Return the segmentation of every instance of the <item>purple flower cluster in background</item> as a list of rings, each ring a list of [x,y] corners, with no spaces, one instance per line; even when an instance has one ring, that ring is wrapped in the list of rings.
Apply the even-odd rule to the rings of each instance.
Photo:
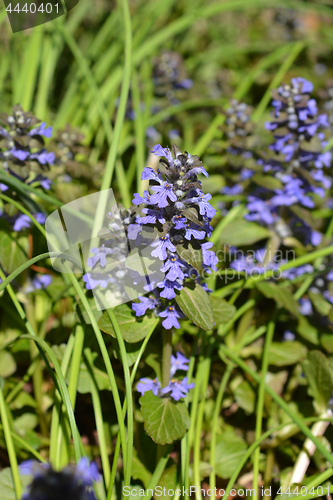
[[[299,207],[303,210],[312,210],[316,204],[316,196],[324,199],[327,191],[331,186],[333,180],[324,174],[323,169],[331,166],[331,155],[329,151],[323,152],[326,145],[324,131],[329,125],[325,114],[318,114],[316,100],[310,97],[314,85],[303,78],[293,78],[290,85],[281,85],[278,89],[273,90],[272,113],[272,120],[266,124],[266,128],[273,132],[274,142],[269,146],[270,154],[263,157],[259,163],[262,167],[262,172],[273,178],[276,185],[276,189],[265,187],[265,181],[261,180],[261,186],[253,189],[253,195],[249,197],[247,205],[248,213],[244,218],[267,226],[283,237],[279,230],[282,218],[286,221],[290,229],[288,236],[292,235],[297,225],[297,234],[305,245],[310,243],[314,246],[319,245],[322,239],[320,234],[314,227],[310,227],[307,221],[298,216],[299,211],[295,213],[294,206]]]
[[[189,361],[181,352],[177,352],[176,356],[171,355],[171,360],[170,379],[169,383],[166,387],[162,388],[158,378],[153,379],[145,378],[140,379],[137,385],[137,389],[142,395],[151,390],[155,396],[168,396],[177,401],[186,396],[190,389],[194,388],[195,384],[193,383],[188,384],[188,378],[185,376],[183,380],[174,379],[173,377],[178,370],[188,371],[188,365]]]
[[[0,191],[5,192],[6,196],[11,196],[12,187],[9,178],[13,177],[34,187],[39,186],[46,190],[51,189],[52,181],[43,174],[54,164],[55,154],[45,148],[44,138],[50,138],[52,135],[52,127],[48,126],[44,122],[42,123],[29,112],[25,113],[19,104],[13,107],[12,114],[8,115],[4,113],[0,113],[0,158],[0,165],[3,170],[0,185]],[[14,217],[11,210],[7,211],[7,205],[5,204],[4,209],[0,211],[0,216],[6,219],[13,227],[13,231],[19,231],[31,227],[31,221],[27,215],[18,213]],[[41,212],[35,215],[37,221],[42,224],[45,222],[45,217]],[[6,181],[8,176],[8,184]]]
[[[59,472],[54,470],[49,463],[40,463],[35,460],[28,460],[20,464],[19,468],[21,475],[29,475],[33,476],[32,481],[23,494],[22,500],[52,500],[56,498],[67,500],[73,499],[78,500],[97,500],[93,488],[93,482],[98,481],[100,477],[97,466],[94,462],[90,462],[86,457],[80,459],[79,463],[75,466],[69,465]]]
[[[46,150],[43,137],[50,138],[52,135],[52,127],[48,127],[30,113],[25,113],[19,104],[13,107],[12,116],[1,112],[0,121],[3,126],[0,126],[0,159],[5,170],[19,179],[27,183],[37,182],[48,190],[50,186],[50,181],[39,172],[44,172],[49,169],[49,166],[54,164],[55,158],[55,154]]]

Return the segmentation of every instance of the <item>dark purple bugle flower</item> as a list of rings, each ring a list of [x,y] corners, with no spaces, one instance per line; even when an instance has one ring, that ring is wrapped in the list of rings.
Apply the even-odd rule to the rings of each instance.
[[[68,500],[72,499],[79,500],[97,500],[92,487],[93,483],[101,478],[96,465],[85,457],[80,459],[76,467],[69,465],[59,472],[54,470],[49,463],[40,463],[34,460],[29,460],[22,463],[19,467],[21,475],[33,475],[32,481],[28,486],[22,497],[22,500],[52,500],[60,498],[64,500]]]

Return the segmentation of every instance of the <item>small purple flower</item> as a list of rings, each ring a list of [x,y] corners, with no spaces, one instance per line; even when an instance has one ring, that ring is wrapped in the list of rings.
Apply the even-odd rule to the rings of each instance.
[[[8,186],[2,183],[0,183],[0,191],[3,192],[4,192],[9,189]]]
[[[22,214],[18,216],[15,222],[13,227],[14,231],[20,231],[24,229],[32,227],[31,226],[31,220],[29,216],[25,214]]]
[[[269,202],[260,199],[253,196],[248,197],[249,202],[247,206],[249,213],[244,216],[245,219],[251,221],[257,221],[269,225],[274,222],[274,216],[271,209]]]
[[[147,378],[141,378],[138,383],[136,389],[137,387],[137,391],[141,393],[141,397],[142,396],[147,392],[151,390],[155,396],[158,396],[161,387],[160,383],[156,377],[154,380]]]
[[[235,185],[231,187],[225,186],[221,189],[221,194],[230,195],[230,196],[235,195],[241,194],[243,192],[244,188],[241,184],[235,184]]]
[[[156,247],[156,248],[151,254],[152,256],[164,261],[167,257],[167,249],[171,252],[176,252],[176,248],[171,241],[169,236],[167,233],[166,235],[162,237],[157,241],[153,242],[150,247]]]
[[[165,310],[165,311],[159,313],[159,316],[163,318],[167,318],[162,322],[162,324],[166,329],[170,329],[174,327],[178,329],[180,328],[180,325],[178,319],[183,317],[183,315],[177,309],[175,306],[168,306]]]
[[[148,296],[150,297],[139,297],[140,302],[138,303],[133,302],[132,304],[132,308],[135,312],[137,317],[144,315],[148,309],[155,309],[159,304],[159,300],[157,299],[152,295]]]
[[[13,149],[9,151],[12,155],[21,161],[25,161],[28,157],[30,153],[28,152],[30,151],[26,151],[15,148],[13,148]]]
[[[164,298],[168,300],[171,300],[176,297],[176,293],[175,290],[181,290],[183,287],[177,280],[173,281],[167,280],[169,279],[165,279],[161,282],[157,284],[158,288],[163,288],[163,289],[160,293],[160,297]]]
[[[174,202],[178,199],[177,198],[176,194],[173,192],[173,188],[172,184],[167,182],[164,182],[160,184],[162,185],[156,186],[152,186],[152,190],[156,193],[150,197],[150,203],[156,205],[160,208],[163,208],[168,206],[169,205],[168,201],[168,197],[170,201]]]
[[[167,279],[171,281],[175,281],[177,279],[183,280],[184,278],[184,274],[182,269],[181,268],[185,269],[186,268],[185,264],[180,261],[175,254],[171,254],[173,255],[169,255],[169,257],[162,268],[161,267],[161,271],[165,273],[169,271],[167,275],[166,276]]]
[[[142,197],[137,193],[134,194],[134,198],[132,201],[133,204],[136,205],[144,204],[148,204],[150,199],[150,196],[147,190],[145,190],[144,193],[143,197]]]
[[[137,217],[136,222],[139,224],[156,224],[157,221],[163,225],[166,221],[162,214],[162,211],[157,209],[143,208],[142,211],[144,214],[148,214],[144,217]]]
[[[93,257],[88,257],[87,262],[88,266],[92,267],[92,268],[99,262],[101,267],[105,267],[107,263],[107,255],[113,254],[112,253],[112,249],[109,248],[102,245],[102,247],[98,248],[95,247],[91,249],[91,253],[95,254],[94,255]]]
[[[88,290],[92,290],[99,286],[102,288],[106,288],[108,286],[109,282],[109,277],[107,274],[97,273],[85,273],[82,278],[85,283],[86,283],[86,287]]]
[[[309,316],[313,314],[313,310],[311,300],[305,297],[304,297],[299,300],[299,311],[301,315],[305,316]]]
[[[163,147],[159,144],[158,144],[154,146],[154,147],[151,151],[151,153],[155,154],[156,156],[165,157],[172,166],[173,164],[173,158],[170,150],[168,149],[170,148],[161,148]]]
[[[203,263],[206,267],[207,266],[213,270],[213,271],[217,271],[218,257],[216,256],[214,251],[208,250],[213,246],[213,242],[206,242],[202,244],[201,245],[203,259]]]
[[[29,135],[31,136],[35,135],[39,135],[43,136],[47,138],[51,138],[53,130],[53,129],[51,126],[47,127],[45,122],[43,122],[40,126],[29,131]]]
[[[101,477],[98,471],[97,463],[93,462],[90,462],[87,457],[82,457],[79,461],[76,467],[75,472],[76,477],[80,479],[85,486],[90,486],[95,482],[99,481]]]
[[[179,370],[187,371],[188,367],[189,359],[186,358],[182,353],[178,352],[177,351],[176,356],[172,355],[171,356],[171,363],[170,378],[171,376],[171,379],[178,369]]]
[[[38,153],[36,153],[31,155],[31,159],[37,159],[40,164],[44,165],[48,164],[53,165],[53,164],[55,160],[55,154],[52,152],[47,152],[46,150],[42,150]]]
[[[212,206],[208,201],[213,197],[209,194],[204,195],[202,192],[198,197],[191,198],[186,200],[183,200],[187,203],[196,203],[199,207],[199,213],[204,216],[205,216],[210,219],[212,219],[216,213],[216,209],[212,207]]]
[[[283,335],[283,341],[294,341],[295,339],[295,334],[290,331],[286,330]]]
[[[163,182],[163,178],[160,172],[156,172],[150,167],[145,167],[141,175],[141,180],[153,180],[158,182],[159,183]]]
[[[193,237],[194,239],[201,240],[205,238],[206,236],[206,232],[201,229],[201,226],[198,226],[198,225],[191,222],[191,223],[188,224],[186,228],[185,239],[189,240]]]
[[[183,380],[179,381],[177,381],[171,380],[167,387],[163,388],[161,392],[164,394],[169,394],[170,392],[170,396],[176,401],[180,401],[179,400],[187,395],[190,389],[194,388],[195,384],[194,383],[188,384],[188,379],[186,376]]]

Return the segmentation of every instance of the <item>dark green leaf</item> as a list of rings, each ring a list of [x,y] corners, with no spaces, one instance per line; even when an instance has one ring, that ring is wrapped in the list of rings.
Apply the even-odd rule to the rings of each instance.
[[[151,330],[156,319],[153,317],[144,316],[143,319],[137,318],[131,308],[126,304],[122,304],[114,309],[114,312],[124,339],[127,343],[135,343],[145,338]],[[106,310],[98,323],[101,330],[115,338],[116,336]]]
[[[215,453],[216,461],[215,465],[216,473],[220,478],[225,479],[230,478],[237,468],[239,463],[242,458],[247,447],[243,439],[234,433],[229,432],[222,435],[217,442]]]
[[[311,301],[317,311],[323,316],[328,316],[332,308],[332,304],[331,304],[323,298],[321,294],[310,292],[309,290],[308,294]]]
[[[286,366],[295,364],[301,361],[306,357],[307,351],[305,346],[299,342],[294,341],[292,342],[273,342],[270,348],[269,357],[269,364],[276,366]]]
[[[236,310],[235,306],[229,303],[223,299],[213,295],[209,295],[212,304],[214,320],[215,322],[215,326],[218,326],[220,324],[224,324],[231,320],[235,314]]]
[[[161,398],[153,394],[152,391],[148,391],[140,398],[141,410],[144,422],[145,429],[154,442],[162,445],[171,443],[182,438],[186,432],[190,425],[190,419],[185,402],[181,401],[176,402],[169,398]]]
[[[329,353],[333,353],[333,335],[332,333],[330,334],[323,334],[320,339],[320,341],[325,350]]]
[[[237,387],[235,391],[235,398],[237,403],[239,407],[243,409],[250,414],[254,412],[256,396],[254,391],[248,381],[242,381]]]
[[[13,482],[11,469],[9,467],[1,470],[0,473],[0,482],[1,500],[17,500],[14,488],[14,484]],[[27,476],[20,477],[23,488],[25,488],[31,481],[31,477]]]
[[[256,283],[256,286],[259,290],[265,297],[273,299],[279,307],[283,307],[296,316],[298,315],[298,303],[293,297],[292,293],[286,288],[282,288],[272,282],[264,281],[262,282]]]
[[[265,175],[255,174],[252,179],[255,183],[265,188],[274,191],[275,189],[279,189],[283,186],[280,180],[270,175]]]
[[[324,354],[317,350],[309,352],[306,360],[303,361],[302,365],[304,373],[309,385],[309,393],[314,399],[314,405],[319,414],[327,410],[327,405],[332,393],[332,379],[328,360]]]
[[[11,273],[28,260],[28,240],[26,236],[21,236],[17,233],[9,233],[2,231],[0,233],[0,260],[1,264],[7,273]]]
[[[208,295],[200,285],[196,284],[195,288],[183,287],[179,295],[176,296],[176,300],[183,313],[198,326],[205,330],[212,330],[214,326],[214,320],[212,304]]]
[[[240,219],[241,220],[236,220],[226,226],[223,230],[220,239],[220,243],[225,244],[237,246],[245,245],[249,245],[266,238],[272,236],[269,230],[255,223]]]
[[[180,244],[177,248],[177,252],[179,256],[183,261],[188,263],[193,267],[199,271],[202,270],[202,250],[193,248],[191,244],[189,244],[187,249],[181,245]]]

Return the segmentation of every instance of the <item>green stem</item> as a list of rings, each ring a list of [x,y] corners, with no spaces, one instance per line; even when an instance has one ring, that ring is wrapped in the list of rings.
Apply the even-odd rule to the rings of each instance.
[[[172,329],[168,330],[165,330],[163,338],[162,364],[162,388],[166,387],[170,381],[171,360],[172,350]]]
[[[10,427],[5,400],[4,399],[2,388],[2,379],[0,379],[0,413],[4,434],[8,455],[12,473],[16,498],[16,500],[21,500],[22,489],[20,480],[18,467],[17,460]]]
[[[257,405],[256,412],[256,418],[255,439],[257,440],[261,437],[264,406],[265,390],[265,383],[266,375],[268,370],[269,362],[269,354],[274,334],[275,326],[275,321],[270,321],[268,325],[263,354],[261,374],[260,377],[259,389]],[[253,478],[254,500],[257,500],[259,497],[259,468],[260,450],[259,446],[255,451],[253,459]]]
[[[210,476],[209,483],[211,491],[215,491],[216,484],[215,461],[215,454],[216,440],[218,424],[218,418],[221,410],[222,402],[225,390],[233,369],[234,365],[230,363],[223,375],[221,383],[217,394],[213,417],[212,422],[212,427],[210,445],[210,465],[212,469]]]

